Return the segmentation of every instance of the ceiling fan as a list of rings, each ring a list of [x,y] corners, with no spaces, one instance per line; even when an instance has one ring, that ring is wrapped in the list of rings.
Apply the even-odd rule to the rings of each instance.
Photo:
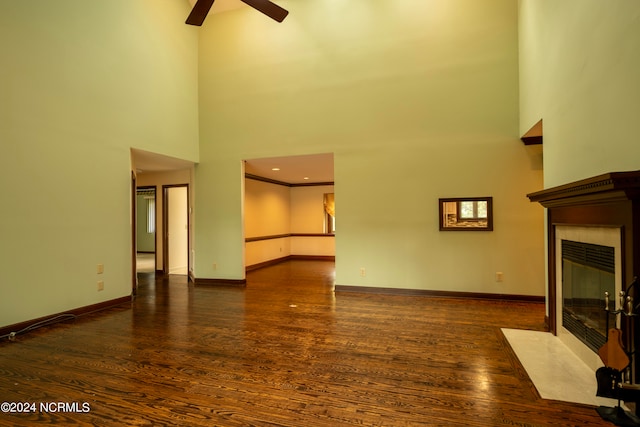
[[[282,22],[289,12],[269,0],[240,0],[243,2],[266,15],[278,22]],[[186,21],[186,24],[198,26],[202,25],[206,17],[214,2],[214,0],[197,0],[197,1]]]

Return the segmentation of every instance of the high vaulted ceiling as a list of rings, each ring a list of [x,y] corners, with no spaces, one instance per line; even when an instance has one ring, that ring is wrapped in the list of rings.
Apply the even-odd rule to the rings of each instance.
[[[245,172],[257,176],[290,184],[304,184],[325,183],[334,182],[333,153],[251,159],[245,161]],[[195,163],[141,150],[132,149],[133,160],[138,173],[159,172],[173,170],[186,169],[192,167]],[[209,13],[219,13],[248,6],[240,0],[215,0]],[[196,0],[187,0],[191,7],[195,6]]]

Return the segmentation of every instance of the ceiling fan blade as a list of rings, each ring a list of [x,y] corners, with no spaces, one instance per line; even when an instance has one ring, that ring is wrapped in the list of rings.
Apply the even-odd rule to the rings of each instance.
[[[268,16],[278,22],[282,22],[288,14],[289,12],[281,7],[272,2],[268,0],[240,0],[248,5]]]
[[[202,25],[206,17],[214,2],[214,0],[197,0],[197,1],[187,19],[186,24],[198,26]]]

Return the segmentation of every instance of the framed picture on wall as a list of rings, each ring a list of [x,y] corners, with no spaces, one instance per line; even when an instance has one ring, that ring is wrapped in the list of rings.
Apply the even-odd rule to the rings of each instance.
[[[439,221],[440,231],[493,231],[492,197],[468,197],[464,198],[439,198]]]

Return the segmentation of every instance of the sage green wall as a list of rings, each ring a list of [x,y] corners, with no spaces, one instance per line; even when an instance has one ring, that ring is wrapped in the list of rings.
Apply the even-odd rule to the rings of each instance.
[[[519,142],[517,3],[510,0],[446,0],[375,2],[364,0],[341,2],[283,0],[280,4],[291,12],[281,25],[246,7],[208,17],[200,32],[200,162],[196,168],[196,278],[243,278],[242,159],[333,152],[335,161],[335,191],[340,220],[336,241],[336,283],[352,285],[536,295],[544,295],[543,211],[524,196],[543,187],[539,155]],[[494,196],[495,231],[456,233],[438,231],[438,197]],[[504,272],[504,283],[495,282],[495,271]],[[366,277],[360,276],[360,267],[366,268]]]
[[[70,0],[0,1],[0,50],[3,56],[0,71],[0,191],[2,195],[0,233],[0,325],[8,325],[125,296],[131,293],[131,171],[130,146],[194,161],[198,159],[197,90],[197,30],[183,24],[190,7],[186,1],[162,0],[113,0],[97,2]],[[104,280],[105,291],[97,292],[97,280]],[[104,264],[104,274],[98,275],[96,269],[98,263]]]
[[[520,0],[520,32],[521,76],[520,131],[524,132],[542,117],[544,125],[544,179],[546,188],[609,172],[640,169],[640,145],[638,141],[638,123],[640,116],[640,4],[637,0],[618,0],[611,2],[596,0]]]

